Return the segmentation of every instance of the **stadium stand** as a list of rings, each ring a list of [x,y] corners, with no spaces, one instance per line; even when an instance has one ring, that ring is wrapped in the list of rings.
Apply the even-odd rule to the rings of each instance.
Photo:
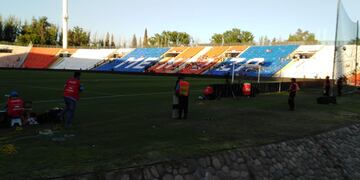
[[[200,74],[219,62],[219,61],[225,57],[225,51],[231,47],[223,46],[219,46],[217,47],[213,47],[205,54],[194,60],[195,61],[186,62],[185,67],[186,68],[181,69],[180,72],[182,74]]]
[[[164,54],[163,59],[159,60],[159,62],[153,66],[148,69],[149,72],[157,73],[162,72],[162,68],[167,65],[167,62],[171,60],[175,60],[176,57],[183,52],[189,48],[187,47],[174,47],[172,48]]]
[[[291,62],[291,58],[289,56],[300,46],[294,45],[287,45],[285,46],[255,46],[251,47],[244,52],[244,53],[239,56],[248,60],[244,67],[241,70],[243,75],[247,76],[251,76],[253,77],[258,75],[257,69],[260,64],[261,70],[261,77],[271,77],[285,66],[290,62]]]
[[[226,59],[223,63],[219,64],[216,68],[209,70],[206,74],[223,76],[228,74],[232,74],[233,70],[236,74],[244,76],[249,76],[254,77],[258,75],[258,68],[261,67],[261,76],[267,77],[271,77],[288,63],[291,61],[288,57],[298,46],[294,45],[289,45],[287,46],[254,46],[250,47],[243,52],[238,58],[230,58]]]
[[[98,64],[99,64],[110,57],[114,52],[116,50],[112,49],[79,49],[70,57],[66,57],[61,60],[55,64],[50,67],[53,69],[60,69],[79,70],[88,70],[93,68]]]
[[[162,55],[170,49],[168,48],[137,48],[122,58],[118,59],[98,67],[94,70],[101,71],[109,71],[128,72],[145,72],[148,68],[152,66],[159,61]]]
[[[121,58],[125,56],[134,50],[136,49],[133,48],[120,48],[122,49],[117,49],[114,54],[114,57],[112,58]]]
[[[23,65],[23,69],[24,68],[45,69],[49,67],[57,58],[57,56],[60,51],[60,49],[58,48],[47,48],[33,47],[27,57]]]
[[[347,79],[349,84],[354,85],[355,85],[355,82],[357,86],[360,86],[360,47],[358,47],[358,49],[357,56],[358,54],[357,61],[358,65],[356,70],[355,72],[355,67],[352,69],[354,70],[349,73],[348,73],[345,75]],[[354,75],[357,74],[356,76]],[[356,77],[356,82],[355,80]]]
[[[185,62],[191,60],[193,57],[194,59],[200,57],[201,51],[203,55],[204,54],[209,50],[209,47],[190,47],[187,49],[182,53],[177,56],[173,59],[170,60],[159,69],[158,70],[157,72],[160,73],[174,73],[179,71],[182,67],[181,67]],[[206,52],[202,51],[205,50]]]
[[[226,52],[226,57],[230,58],[231,57],[237,57],[249,47],[247,46],[233,46],[229,48]]]
[[[335,74],[335,78],[337,78],[343,76],[348,76],[354,73],[355,68],[356,52],[356,45],[345,45],[341,47],[338,47],[337,50],[336,63]]]
[[[32,47],[16,46],[4,45],[0,45],[0,67],[13,68],[21,67],[22,61],[23,63],[28,54],[31,48]]]
[[[332,72],[334,52],[334,46],[310,45],[305,46],[301,46],[295,51],[292,62],[291,62],[277,73],[274,77],[298,78],[306,78],[323,79],[327,76],[331,76]]]

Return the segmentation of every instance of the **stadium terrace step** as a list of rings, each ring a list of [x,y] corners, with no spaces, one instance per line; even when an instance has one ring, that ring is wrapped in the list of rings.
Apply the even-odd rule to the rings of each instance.
[[[0,49],[4,50],[0,52],[0,67],[11,68],[16,68],[21,66],[21,64],[24,60],[28,54],[29,50],[29,47],[21,46],[20,46],[0,45]]]
[[[24,68],[44,69],[48,68],[57,58],[57,54],[59,53],[60,49],[58,48],[45,48],[33,47],[27,57],[23,65]]]

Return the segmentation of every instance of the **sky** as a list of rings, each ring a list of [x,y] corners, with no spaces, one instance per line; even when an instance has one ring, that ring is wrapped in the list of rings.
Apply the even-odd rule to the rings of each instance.
[[[134,33],[138,36],[143,36],[146,27],[150,36],[156,33],[166,30],[186,32],[190,34],[194,40],[203,43],[209,43],[211,36],[215,33],[220,33],[233,28],[238,28],[252,32],[257,40],[262,36],[266,35],[270,38],[280,38],[285,39],[299,28],[315,33],[318,39],[324,41],[330,41],[334,39],[337,0],[220,0],[117,0],[69,0],[69,23],[70,27],[79,26],[87,30],[91,31],[92,35],[97,34],[99,39],[104,33],[109,32],[115,34],[115,40],[119,41],[120,39],[129,41]],[[3,1],[0,6],[0,14],[4,17],[11,15],[16,16],[23,20],[29,20],[33,17],[47,16],[49,21],[61,26],[62,8],[62,0],[0,0]],[[360,0],[343,0],[344,5],[350,17],[354,20],[360,20]]]

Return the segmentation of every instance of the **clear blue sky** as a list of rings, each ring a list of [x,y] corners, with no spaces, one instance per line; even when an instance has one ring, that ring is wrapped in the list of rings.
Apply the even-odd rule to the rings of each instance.
[[[334,35],[336,12],[336,0],[220,0],[118,0],[69,0],[70,26],[81,26],[93,33],[102,34],[106,32],[114,33],[117,41],[120,37],[129,40],[134,32],[139,36],[143,36],[144,29],[147,27],[150,35],[165,30],[175,30],[188,32],[194,39],[204,43],[208,42],[213,33],[220,33],[231,28],[236,27],[253,32],[257,41],[260,36],[265,35],[278,38],[286,39],[290,33],[294,33],[298,27],[316,33],[317,37],[322,40],[332,40]],[[47,16],[51,22],[61,25],[61,10],[62,0],[2,0],[0,7],[0,15],[5,16],[14,15],[21,18],[30,20],[32,17]],[[342,0],[350,16],[355,20],[360,20],[360,0]]]

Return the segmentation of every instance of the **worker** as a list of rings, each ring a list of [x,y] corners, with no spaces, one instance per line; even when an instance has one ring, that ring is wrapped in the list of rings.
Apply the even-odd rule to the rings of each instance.
[[[18,93],[16,91],[12,91],[14,92],[11,92],[7,102],[7,112],[8,118],[9,118],[11,123],[11,127],[12,127],[16,124],[18,124],[20,126],[22,126],[22,121],[21,119],[23,115],[24,111],[24,103],[23,99],[19,97]]]
[[[324,96],[330,96],[330,91],[331,85],[330,78],[331,77],[327,76],[324,83],[324,91],[323,89],[324,93],[323,92]]]
[[[180,80],[176,89],[176,91],[179,97],[179,114],[178,119],[184,118],[182,119],[187,119],[188,111],[188,100],[189,96],[190,84],[189,82],[185,81],[183,77],[180,77]]]
[[[293,78],[292,77],[291,82],[289,89],[289,94],[288,101],[289,109],[290,111],[294,111],[295,109],[295,98],[297,91],[301,90],[300,89],[298,84],[297,83],[295,78]]]
[[[173,96],[173,103],[172,110],[173,108],[172,114],[172,118],[174,119],[178,118],[179,114],[178,116],[179,108],[179,96],[178,89],[181,78],[181,77],[180,75],[177,79],[177,80],[174,87],[174,92],[175,92]]]
[[[210,100],[214,100],[216,98],[214,90],[212,86],[207,86],[204,90],[203,92],[205,99]]]
[[[342,96],[343,83],[344,81],[343,77],[339,77],[337,81],[337,86],[338,96]]]
[[[80,82],[80,78],[81,74],[80,72],[75,72],[72,78],[68,79],[66,82],[64,89],[64,95],[63,93],[64,98],[65,106],[64,110],[60,113],[60,115],[65,121],[65,127],[69,129],[72,125],[73,120],[76,107],[77,103],[80,99],[80,95],[78,94],[83,91],[83,87]]]

